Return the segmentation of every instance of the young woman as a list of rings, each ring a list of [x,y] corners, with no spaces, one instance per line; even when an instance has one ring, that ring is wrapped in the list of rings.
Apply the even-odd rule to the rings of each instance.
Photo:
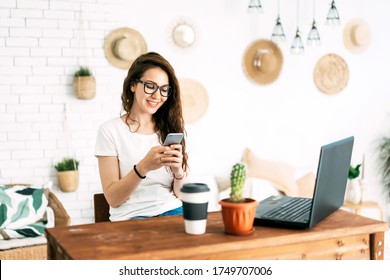
[[[98,132],[95,151],[98,160],[100,176],[104,194],[110,206],[110,221],[126,220],[135,218],[182,214],[182,203],[180,199],[180,187],[188,181],[187,172],[188,168],[185,139],[179,144],[173,144],[169,146],[162,146],[163,142],[168,133],[185,132],[182,111],[179,85],[173,68],[167,60],[157,53],[149,52],[138,57],[133,63],[123,84],[122,105],[125,112],[122,116],[112,119],[102,124]]]

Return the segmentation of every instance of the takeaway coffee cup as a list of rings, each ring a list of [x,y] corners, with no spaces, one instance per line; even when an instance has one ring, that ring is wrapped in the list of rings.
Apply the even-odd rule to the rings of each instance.
[[[201,183],[188,183],[184,184],[181,190],[183,205],[183,213],[185,228],[186,233],[191,234],[197,235],[205,233],[206,229],[207,219],[207,211],[210,191],[209,187],[205,184]]]

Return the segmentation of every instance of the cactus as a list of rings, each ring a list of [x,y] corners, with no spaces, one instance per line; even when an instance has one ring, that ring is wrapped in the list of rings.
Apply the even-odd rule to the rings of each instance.
[[[243,196],[243,192],[245,184],[246,176],[246,166],[242,163],[237,163],[233,165],[231,173],[231,186],[230,201],[233,202],[240,203],[238,202],[242,202],[246,199]]]

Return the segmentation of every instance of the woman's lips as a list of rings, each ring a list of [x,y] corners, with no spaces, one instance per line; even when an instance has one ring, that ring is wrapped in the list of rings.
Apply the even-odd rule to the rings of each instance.
[[[147,100],[148,104],[152,107],[157,107],[158,103],[159,102]]]

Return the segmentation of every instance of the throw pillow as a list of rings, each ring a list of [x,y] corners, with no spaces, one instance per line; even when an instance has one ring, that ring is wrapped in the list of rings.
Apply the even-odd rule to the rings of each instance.
[[[228,189],[230,190],[230,177],[226,176],[227,177],[222,177],[216,176],[215,179],[216,182],[218,187],[218,192],[220,193]]]
[[[247,165],[247,176],[259,178],[271,181],[278,189],[286,195],[292,196],[296,196],[298,194],[297,187],[294,176],[295,171],[294,167],[286,163],[274,161],[263,159],[255,155],[250,149],[246,148],[243,153],[242,161]]]
[[[250,193],[249,197],[254,199],[258,201],[260,201],[267,198],[271,196],[276,196],[281,195],[281,193],[278,188],[273,185],[270,181],[264,179],[254,178],[247,178],[250,183]]]
[[[20,238],[27,237],[33,237],[43,235],[47,222],[45,213],[48,205],[48,198],[49,190],[42,185],[38,186],[33,186],[17,185],[15,186],[0,186],[0,239]]]

